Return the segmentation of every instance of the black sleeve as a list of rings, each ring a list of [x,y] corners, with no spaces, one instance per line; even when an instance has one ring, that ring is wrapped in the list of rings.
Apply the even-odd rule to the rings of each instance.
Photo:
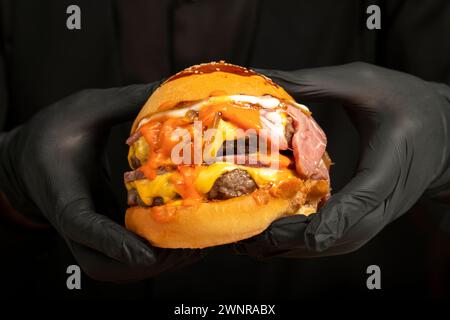
[[[380,64],[392,69],[400,70],[420,77],[426,80],[450,84],[450,0],[431,0],[425,1],[403,0],[385,0],[381,5],[381,30],[373,31],[378,33],[377,38],[378,57],[380,60]]]

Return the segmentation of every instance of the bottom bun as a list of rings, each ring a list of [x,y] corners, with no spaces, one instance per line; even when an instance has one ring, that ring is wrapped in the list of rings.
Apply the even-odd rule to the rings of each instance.
[[[128,229],[146,239],[154,246],[164,248],[202,248],[230,243],[249,238],[262,232],[275,220],[287,215],[292,215],[293,199],[277,198],[268,195],[263,204],[259,204],[253,195],[248,195],[228,200],[202,203],[194,206],[165,206],[153,208],[145,207],[132,207],[127,209],[125,222]],[[318,200],[303,205],[294,213],[307,215],[316,212]]]

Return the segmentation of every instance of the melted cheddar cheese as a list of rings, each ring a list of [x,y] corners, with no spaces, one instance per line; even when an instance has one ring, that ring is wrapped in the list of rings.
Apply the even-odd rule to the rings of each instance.
[[[177,196],[176,192],[175,187],[170,180],[173,173],[168,173],[156,176],[153,180],[144,179],[136,180],[131,182],[125,183],[128,190],[132,189],[136,189],[140,197],[145,204],[150,205],[154,197],[162,197],[165,203],[171,200]]]
[[[246,170],[260,188],[269,184],[289,179],[296,176],[293,171],[286,169],[280,170],[268,168],[257,168],[238,165],[230,163],[220,162],[205,166],[199,167],[195,178],[193,184],[199,194],[204,195],[208,193],[213,186],[215,181],[223,174],[234,169],[242,169]],[[178,195],[176,187],[173,183],[174,179],[178,173],[176,171],[157,176],[154,180],[143,179],[130,182],[126,184],[128,190],[135,188],[139,194],[143,202],[149,206],[152,202],[153,197],[162,197],[165,203],[174,199]]]

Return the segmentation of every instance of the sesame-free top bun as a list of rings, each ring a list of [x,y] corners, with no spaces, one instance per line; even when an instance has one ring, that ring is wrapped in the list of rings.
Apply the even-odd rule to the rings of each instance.
[[[137,126],[142,119],[159,112],[171,109],[181,102],[195,101],[205,99],[211,96],[226,95],[244,95],[257,96],[270,95],[277,98],[292,101],[294,100],[284,89],[273,82],[268,78],[251,70],[230,64],[221,62],[212,62],[193,66],[176,74],[163,83],[150,97],[141,110],[134,122],[132,129],[132,134],[136,130]]]

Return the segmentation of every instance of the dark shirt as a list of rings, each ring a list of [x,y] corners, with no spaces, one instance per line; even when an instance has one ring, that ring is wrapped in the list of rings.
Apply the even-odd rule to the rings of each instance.
[[[3,0],[1,6],[0,123],[6,131],[20,125],[42,108],[80,89],[93,87],[102,88],[158,80],[193,64],[221,60],[246,66],[289,70],[364,61],[407,72],[428,80],[450,83],[450,3],[443,1],[337,1],[200,0],[196,1],[168,0],[153,1],[137,0],[77,0],[82,12],[81,30],[67,30],[66,25],[66,8],[75,1],[57,0],[37,1]],[[394,297],[436,294],[448,294],[448,286],[438,286],[448,280],[448,254],[439,250],[449,245],[449,236],[437,229],[446,210],[432,211],[417,207],[392,224],[357,252],[343,256],[307,260],[278,259],[262,262],[235,255],[226,247],[213,249],[203,261],[187,268],[132,285],[122,286],[98,283],[83,277],[83,290],[74,293],[65,289],[66,267],[75,262],[62,241],[52,232],[31,232],[3,226],[1,232],[2,259],[1,274],[8,278],[2,289],[6,295],[28,294],[61,297],[141,297],[194,299],[255,298],[299,299],[338,295],[342,298],[373,296],[365,287],[366,267],[374,263],[381,266],[383,274],[383,294]],[[317,105],[309,106],[329,137],[329,153],[336,164],[332,171],[332,188],[337,191],[351,178],[358,159],[358,136],[340,105]],[[129,130],[128,123],[115,129],[109,144],[112,180],[123,208],[125,197],[121,176],[126,166],[126,147],[123,143]],[[366,9],[369,4],[379,4],[382,15],[381,30],[367,30],[366,25]]]

